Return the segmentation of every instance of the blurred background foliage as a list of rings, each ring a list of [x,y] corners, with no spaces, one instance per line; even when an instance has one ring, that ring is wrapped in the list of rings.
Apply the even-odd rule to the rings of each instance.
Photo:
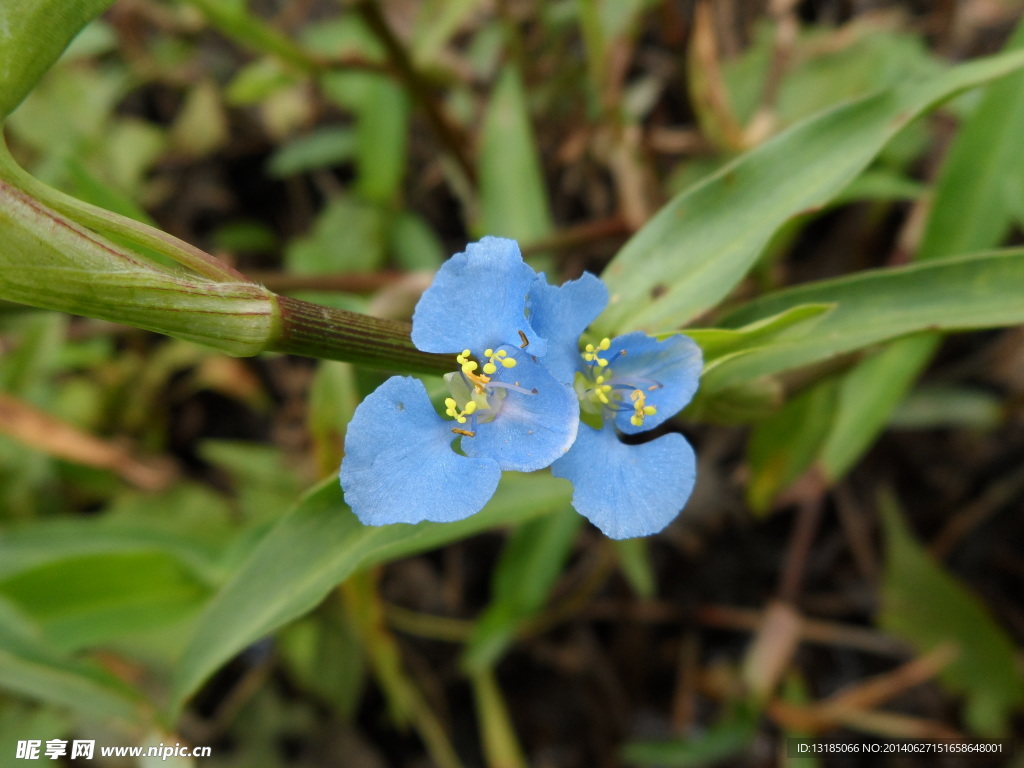
[[[840,345],[876,316],[840,314],[832,303],[880,295],[884,307],[957,295],[955,269],[910,273],[909,283],[835,283],[775,308],[772,293],[809,281],[1019,244],[1024,219],[1024,80],[1018,74],[968,93],[921,118],[930,105],[912,100],[877,135],[849,132],[849,143],[823,149],[783,132],[805,118],[883,89],[942,74],[956,63],[1022,44],[1021,2],[675,2],[673,0],[119,0],[84,29],[4,125],[17,161],[38,179],[95,205],[151,223],[228,261],[272,290],[381,317],[405,318],[441,260],[486,233],[518,238],[532,265],[559,279],[601,270],[631,236],[679,192],[714,188],[728,204],[729,174],[705,181],[738,156],[777,145],[771,172],[837,189],[780,226],[759,221],[757,205],[720,217],[716,227],[771,235],[749,274],[720,311],[694,301],[659,327],[664,288],[639,245],[616,261],[635,314],[656,329],[718,325],[729,330],[694,330],[710,364],[704,390],[682,421],[699,452],[698,488],[684,515],[662,535],[648,541],[604,541],[567,507],[568,487],[548,476],[511,478],[482,515],[414,535],[341,521],[336,474],[345,427],[359,399],[381,380],[346,364],[280,356],[243,360],[107,322],[0,306],[0,756],[26,738],[99,738],[109,744],[181,742],[213,746],[212,766],[514,766],[861,764],[785,757],[783,735],[813,735],[828,741],[1024,735],[1024,336],[1020,328],[947,337],[939,329],[1006,324],[1022,298],[994,285],[960,307],[950,300],[948,322],[895,321],[883,334]],[[827,354],[729,369],[729,353],[808,327],[832,345]],[[970,758],[904,758],[905,765],[975,765]],[[753,186],[767,211],[785,179]],[[989,299],[995,321],[963,321]]]

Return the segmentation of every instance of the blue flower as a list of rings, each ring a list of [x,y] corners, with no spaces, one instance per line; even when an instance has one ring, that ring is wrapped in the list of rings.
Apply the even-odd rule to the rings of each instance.
[[[445,419],[434,410],[422,381],[409,377],[392,377],[360,404],[349,426],[340,477],[348,504],[363,523],[373,525],[460,520],[480,510],[494,492],[503,469],[527,472],[546,467],[574,484],[573,506],[607,535],[619,539],[653,534],[663,529],[685,505],[695,483],[695,453],[681,434],[671,433],[640,444],[625,444],[619,437],[651,431],[684,407],[695,393],[702,367],[701,352],[691,339],[677,334],[659,341],[639,331],[579,347],[581,337],[608,302],[607,288],[591,273],[556,287],[523,262],[516,242],[489,236],[446,261],[417,305],[413,318],[412,342],[423,351],[455,354],[459,370],[446,375]]]
[[[522,259],[515,241],[487,237],[443,264],[430,288],[423,294],[414,312],[412,340],[422,351],[457,354],[458,370],[444,376],[450,395],[445,401],[447,420],[436,413],[420,380],[393,376],[360,404],[348,428],[340,478],[347,502],[362,522],[372,525],[459,520],[480,510],[493,493],[503,470],[528,472],[547,467],[571,447],[579,425],[579,402],[573,390],[536,360],[545,353],[548,340],[533,327],[527,308],[528,295],[538,276]],[[461,453],[452,446],[458,440]]]
[[[651,535],[660,531],[675,518],[690,496],[695,482],[696,462],[693,450],[683,436],[673,432],[641,444],[625,444],[619,438],[619,434],[636,435],[655,428],[684,407],[696,392],[702,367],[701,351],[690,338],[676,334],[660,341],[639,331],[585,346],[576,373],[576,385],[584,422],[570,451],[551,465],[553,475],[569,479],[574,485],[573,507],[611,538],[620,539]]]
[[[607,290],[600,280],[586,272],[579,280],[555,287],[536,281],[530,295],[531,321],[538,332],[548,337],[548,350],[543,363],[562,381],[573,384],[580,400],[583,422],[571,450],[552,464],[553,475],[569,479],[574,485],[573,506],[611,538],[619,539],[650,535],[663,529],[685,505],[695,482],[695,454],[683,436],[673,433],[642,444],[624,444],[618,434],[635,435],[653,429],[684,408],[696,392],[702,367],[701,351],[690,338],[676,334],[660,341],[639,331],[579,348],[579,337],[607,304]]]

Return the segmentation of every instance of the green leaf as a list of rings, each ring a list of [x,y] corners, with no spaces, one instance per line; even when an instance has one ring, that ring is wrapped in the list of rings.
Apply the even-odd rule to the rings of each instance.
[[[440,60],[443,55],[442,50],[450,39],[454,35],[467,23],[477,7],[476,0],[427,0],[418,4],[414,31],[409,40],[413,60],[421,66],[429,66]]]
[[[0,594],[36,621],[55,647],[69,650],[95,645],[111,639],[174,622],[198,608],[207,591],[200,583],[186,573],[176,559],[158,551],[88,555],[57,560],[3,579],[0,583]]]
[[[989,86],[975,112],[966,120],[951,145],[937,182],[930,211],[916,259],[929,259],[992,248],[1004,239],[1013,221],[1014,200],[1009,180],[1024,179],[1024,154],[1020,150],[1020,138],[1024,133],[1024,75],[1015,74]],[[844,475],[875,440],[895,408],[926,367],[941,339],[935,335],[897,341],[889,350],[858,365],[849,375],[839,402],[839,415],[820,460],[827,475],[836,479]],[[1006,45],[1009,50],[1024,48],[1024,21]]]
[[[201,444],[200,453],[202,458],[224,469],[230,476],[235,486],[239,505],[247,519],[262,521],[276,518],[292,505],[302,489],[293,468],[288,466],[279,448],[240,441],[220,440],[206,440]]]
[[[514,639],[518,630],[543,607],[551,588],[561,573],[582,519],[571,507],[546,516],[526,522],[513,532],[502,553],[493,577],[491,601],[477,622],[464,654],[464,664],[470,671],[481,671],[494,665]]]
[[[72,660],[50,646],[38,628],[6,601],[0,599],[0,688],[40,701],[74,710],[94,718],[114,718],[132,722],[144,721],[141,704],[129,688],[111,675],[95,666]]]
[[[323,610],[292,624],[280,632],[277,637],[278,647],[290,674],[299,685],[329,704],[343,718],[351,718],[359,704],[365,676],[364,653],[350,618],[338,609],[338,602],[328,601]]]
[[[683,768],[697,768],[720,764],[731,758],[735,758],[747,751],[757,733],[757,718],[753,713],[741,714],[737,718],[730,718],[715,724],[706,731],[689,738],[672,741],[635,742],[627,744],[623,750],[623,761],[630,765],[669,766]]]
[[[385,77],[369,78],[361,93],[355,135],[358,172],[355,189],[367,200],[381,204],[395,203],[400,193],[406,168],[410,108],[409,99],[404,88]]]
[[[539,241],[552,231],[552,221],[541,166],[530,122],[525,91],[518,73],[510,64],[501,74],[494,88],[483,123],[479,161],[480,181],[480,233],[513,238],[523,242]]]
[[[1007,179],[1024,175],[1024,155],[1021,151],[1021,137],[1024,133],[1024,74],[1015,74],[989,86],[976,110],[963,124],[950,147],[938,179],[929,215],[916,259],[928,259],[977,251],[997,246],[1011,228],[1011,212],[1007,194]],[[1024,49],[1024,21],[1007,44],[1007,51]]]
[[[896,87],[844,104],[799,124],[748,153],[673,199],[625,245],[603,274],[612,294],[612,302],[594,326],[603,336],[637,328],[654,331],[677,327],[717,304],[740,282],[775,232],[791,217],[824,205],[856,177],[905,125],[946,98],[1024,66],[1024,53],[1012,53],[964,64],[933,78]]]
[[[889,423],[891,427],[906,429],[963,428],[979,430],[990,430],[1000,426],[1005,416],[1005,410],[1001,399],[993,394],[977,388],[934,385],[925,385],[911,393],[894,411]]]
[[[344,163],[350,161],[355,155],[356,142],[353,130],[346,126],[333,126],[328,128],[322,128],[305,135],[290,140],[279,147],[268,160],[267,169],[270,175],[281,178]]]
[[[5,531],[0,540],[0,583],[30,571],[50,566],[65,560],[119,554],[159,553],[175,559],[194,577],[212,585],[220,576],[215,549],[198,541],[196,536],[187,537],[178,533],[123,520],[101,519],[39,521],[20,529]],[[165,516],[172,514],[175,498],[169,495],[143,501],[150,515],[155,503]],[[196,504],[199,498],[194,494],[175,494]]]
[[[368,272],[377,269],[383,262],[386,218],[383,211],[376,206],[345,197],[339,197],[331,200],[318,216],[312,233],[291,242],[286,253],[286,262],[290,271],[300,274],[311,274],[341,272]]]
[[[945,643],[953,643],[960,654],[942,672],[939,678],[947,687],[966,696],[965,720],[974,732],[987,738],[1006,734],[1009,716],[1024,704],[1024,679],[1017,663],[1015,647],[1006,633],[994,620],[981,601],[931,558],[908,531],[893,496],[885,495],[879,500],[887,545],[886,565],[882,586],[882,610],[878,620],[882,628],[906,640],[922,655]]]
[[[963,330],[1024,324],[1024,250],[1006,250],[921,263],[899,268],[872,270],[833,280],[807,284],[770,294],[741,307],[721,320],[724,326],[740,326],[778,314],[789,307],[814,303],[835,303],[835,309],[815,322],[794,327],[771,342],[728,359],[702,377],[702,388],[712,391],[836,357],[896,337],[923,330]]]
[[[74,719],[70,713],[56,707],[21,701],[9,698],[0,702],[0,754],[12,755],[16,754],[19,741],[36,740],[42,743],[48,739],[59,738],[67,738],[74,730]]]
[[[0,122],[12,111],[56,60],[70,42],[86,24],[113,4],[113,0],[5,0],[0,6],[0,51],[4,51],[0,63]]]
[[[610,542],[615,550],[621,572],[624,577],[638,597],[646,600],[654,597],[656,590],[656,578],[650,558],[647,542],[644,538],[614,540]]]
[[[922,366],[935,349],[938,334],[921,333],[895,342],[877,354],[856,365],[843,377],[836,405],[835,420],[821,450],[819,461],[824,476],[831,481],[837,480],[845,474],[868,448],[889,420],[889,415],[918,375]]]
[[[436,271],[445,260],[445,250],[436,233],[423,218],[413,212],[402,211],[395,216],[390,230],[391,248],[399,265],[407,271],[421,270]]]
[[[348,363],[331,361],[320,361],[310,385],[307,422],[309,432],[313,440],[318,467],[324,476],[331,474],[337,469],[343,457],[344,436],[361,398],[357,384],[356,369]]]
[[[374,527],[363,526],[345,505],[337,479],[329,478],[309,493],[268,534],[204,611],[195,633],[178,666],[171,709],[177,711],[211,673],[250,643],[311,610],[336,586],[356,570],[435,548],[499,526],[528,520],[567,505],[570,494],[570,485],[547,474],[524,477],[506,475],[492,501],[479,513],[462,521],[448,524],[428,523]]]
[[[301,72],[317,72],[320,68],[320,62],[284,35],[258,17],[248,11],[245,0],[185,0],[201,10],[211,24],[227,36],[252,49],[273,55]]]
[[[883,87],[887,87],[937,73],[943,64],[931,56],[921,37],[901,31],[893,31],[869,22],[851,23],[840,30],[831,29],[817,30],[805,35],[799,44],[804,50],[794,58],[800,63],[783,78],[780,84],[776,108],[784,122],[791,122],[848,99],[858,97]],[[837,44],[839,36],[847,36],[846,44]]]
[[[798,394],[775,414],[755,426],[748,447],[751,475],[747,488],[747,500],[753,511],[760,514],[768,511],[775,496],[799,477],[812,463],[832,424],[837,393],[837,382],[833,379]]]
[[[763,345],[779,335],[783,331],[824,314],[834,307],[830,304],[809,304],[790,308],[774,316],[759,320],[737,329],[712,328],[708,329],[689,329],[684,333],[694,340],[702,350],[706,370],[736,354]],[[660,340],[673,336],[673,332],[656,335]]]

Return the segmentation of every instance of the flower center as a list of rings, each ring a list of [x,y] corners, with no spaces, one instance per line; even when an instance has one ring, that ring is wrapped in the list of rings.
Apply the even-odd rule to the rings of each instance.
[[[633,411],[630,422],[635,427],[642,426],[646,417],[657,413],[657,406],[646,403],[647,394],[664,386],[659,382],[638,377],[616,376],[609,364],[609,359],[601,355],[611,347],[610,339],[604,338],[596,345],[588,343],[580,354],[585,364],[577,374],[575,388],[584,412],[610,417],[620,412]]]
[[[486,362],[482,366],[471,357],[471,350],[466,349],[456,358],[461,370],[444,375],[444,379],[451,396],[445,399],[446,415],[454,419],[459,425],[469,423],[469,429],[453,428],[454,433],[474,438],[477,425],[494,421],[509,390],[516,391],[526,394],[535,394],[537,390],[531,390],[520,386],[518,382],[512,383],[500,381],[499,377],[502,372],[516,367],[517,361],[508,355],[507,350],[487,348],[482,357]]]

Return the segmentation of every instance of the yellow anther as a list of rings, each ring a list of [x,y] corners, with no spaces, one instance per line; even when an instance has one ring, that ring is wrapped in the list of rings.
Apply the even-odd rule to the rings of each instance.
[[[598,377],[594,386],[587,390],[589,396],[591,400],[597,401],[605,405],[610,404],[609,394],[612,389],[612,385],[603,383],[603,377]]]
[[[496,351],[492,349],[486,349],[484,354],[488,361],[483,367],[483,373],[489,376],[497,372],[497,365],[499,364],[505,368],[511,368],[516,366],[516,360],[508,357],[507,351],[503,350]]]
[[[457,407],[457,401],[453,398],[446,398],[444,402],[446,407],[446,415],[456,420],[458,424],[463,424],[467,421],[466,416],[473,414],[477,410],[478,404],[474,401],[468,401],[464,409],[460,411]]]
[[[646,404],[646,398],[643,391],[639,389],[635,389],[630,395],[630,399],[633,403],[634,410],[634,414],[630,419],[631,424],[638,427],[642,425],[646,416],[654,415],[657,411],[656,406]]]
[[[466,374],[470,374],[478,368],[478,363],[469,358],[471,351],[468,349],[464,349],[462,353],[456,357],[456,361],[460,364],[462,372]]]
[[[589,363],[596,363],[599,367],[604,368],[609,364],[607,359],[601,357],[600,353],[610,348],[610,339],[605,336],[596,346],[593,344],[586,344],[582,356],[584,360]]]

